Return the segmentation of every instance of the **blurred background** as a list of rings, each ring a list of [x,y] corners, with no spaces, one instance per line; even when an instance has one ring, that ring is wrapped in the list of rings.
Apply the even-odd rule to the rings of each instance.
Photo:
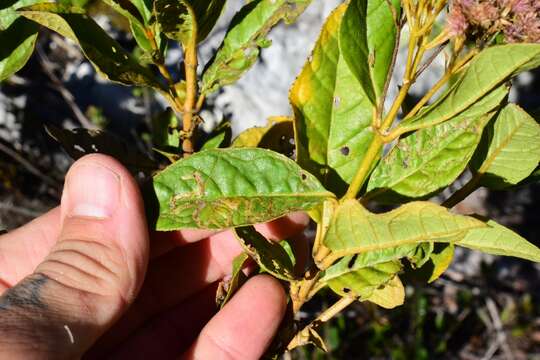
[[[384,310],[369,304],[358,303],[324,327],[323,334],[330,350],[327,355],[311,347],[284,355],[285,359],[463,359],[478,360],[501,359],[540,359],[540,265],[511,258],[500,258],[458,248],[451,269],[431,285],[408,282],[406,304],[394,310]],[[152,119],[165,109],[165,101],[149,89],[124,87],[102,80],[74,44],[49,31],[42,30],[35,53],[23,70],[0,85],[0,229],[10,230],[25,223],[58,204],[64,175],[72,160],[46,132],[44,124],[70,129],[80,127],[106,129],[146,152],[150,152]],[[209,99],[202,113],[204,131],[209,132],[225,120],[230,120],[233,136],[246,128],[265,124],[268,116],[289,115],[288,90],[310,52],[326,16],[341,0],[315,0],[294,25],[279,25],[271,33],[272,46],[262,50],[259,62],[236,84],[225,88]],[[540,214],[536,208],[540,195],[540,185],[533,184],[502,192],[479,190],[458,206],[458,211],[488,216],[513,229],[538,246],[540,242]],[[129,51],[137,52],[136,43],[129,35],[127,22],[97,1],[90,0],[87,5],[97,22]],[[511,98],[529,112],[540,114],[540,70],[522,74],[514,82]],[[200,47],[200,62],[204,64],[219,46],[232,16],[245,1],[229,1],[225,13],[213,33]],[[413,97],[422,95],[439,77],[444,67],[441,56],[413,88]],[[307,321],[336,300],[329,291],[316,297],[299,316]],[[166,63],[173,73],[179,74],[182,51],[174,47],[169,50]],[[401,76],[399,60],[394,83],[391,87],[391,97]]]

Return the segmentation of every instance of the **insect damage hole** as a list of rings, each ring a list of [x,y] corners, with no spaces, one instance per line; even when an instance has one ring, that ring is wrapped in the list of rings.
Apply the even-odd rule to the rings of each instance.
[[[353,255],[347,265],[348,268],[351,269],[352,269],[358,257],[358,254],[354,254],[356,255]]]
[[[350,148],[347,146],[345,146],[340,149],[341,154],[345,156],[349,155],[350,152]]]

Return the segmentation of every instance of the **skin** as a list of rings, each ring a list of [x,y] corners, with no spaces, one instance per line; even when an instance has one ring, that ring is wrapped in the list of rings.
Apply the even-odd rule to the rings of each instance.
[[[0,358],[51,359],[95,358],[136,359],[160,358],[205,359],[258,359],[269,345],[285,312],[286,298],[283,288],[275,279],[267,276],[255,276],[248,281],[222,310],[216,313],[215,298],[216,284],[230,272],[232,259],[242,251],[230,232],[187,231],[149,234],[144,215],[143,203],[136,183],[127,170],[112,158],[98,154],[86,156],[74,163],[67,174],[61,205],[22,227],[0,237]],[[294,214],[256,227],[269,239],[281,239],[299,234],[309,221],[304,214]]]

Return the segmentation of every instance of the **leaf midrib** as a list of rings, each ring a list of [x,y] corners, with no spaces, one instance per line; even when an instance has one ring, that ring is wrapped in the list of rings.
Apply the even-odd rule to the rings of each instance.
[[[459,240],[451,241],[446,241],[428,240],[423,236],[417,236],[417,237],[401,240],[397,240],[390,242],[379,243],[370,245],[364,245],[360,247],[350,248],[346,250],[333,250],[333,255],[341,257],[344,256],[379,250],[383,250],[389,248],[418,243],[433,241],[431,242],[454,243],[459,243]],[[447,238],[452,236],[456,236],[464,234],[468,231],[473,229],[485,227],[484,223],[477,225],[472,225],[453,232],[434,232],[429,234],[429,238]]]
[[[487,158],[485,160],[481,167],[479,169],[477,173],[483,175],[487,171],[488,171],[490,167],[496,159],[497,157],[511,141],[516,132],[517,132],[522,128],[526,121],[520,121],[519,123],[504,139],[491,155]]]
[[[248,195],[239,195],[218,197],[204,196],[191,196],[188,198],[186,198],[187,202],[198,200],[232,200],[240,198],[249,198],[247,199],[256,198],[280,198],[285,197],[306,198],[310,197],[315,198],[335,198],[334,194],[330,192],[308,192],[304,193],[283,193],[264,195],[266,194]],[[172,195],[173,197],[177,196],[182,195],[181,193]],[[177,201],[184,202],[178,198]]]

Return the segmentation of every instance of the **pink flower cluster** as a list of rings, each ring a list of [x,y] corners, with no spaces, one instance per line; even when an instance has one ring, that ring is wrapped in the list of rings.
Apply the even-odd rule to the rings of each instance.
[[[476,38],[481,37],[485,35],[489,36],[498,32],[503,32],[506,41],[511,43],[522,42],[540,43],[540,0],[453,0],[450,6],[450,10],[447,19],[447,26],[449,31],[452,36],[470,36]]]

